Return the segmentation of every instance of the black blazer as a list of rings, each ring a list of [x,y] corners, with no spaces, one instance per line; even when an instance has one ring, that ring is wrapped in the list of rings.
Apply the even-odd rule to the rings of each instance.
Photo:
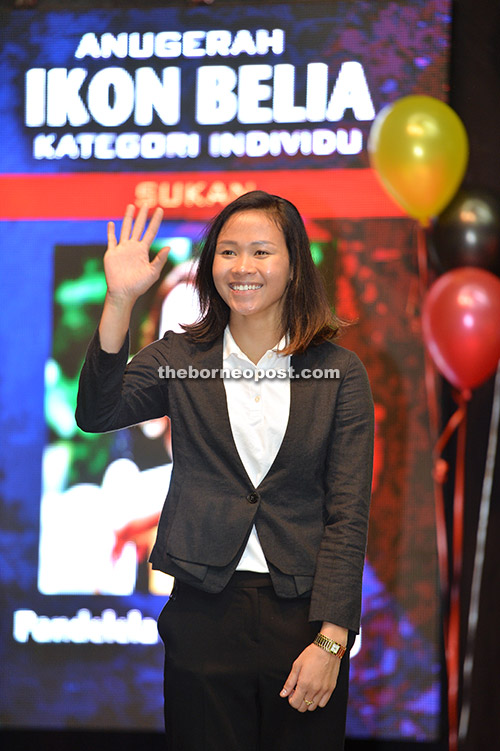
[[[257,488],[253,487],[238,454],[231,431],[223,381],[220,377],[187,378],[159,376],[159,367],[181,370],[216,371],[222,367],[222,337],[210,345],[192,344],[185,334],[166,333],[164,338],[143,349],[127,366],[128,341],[117,355],[101,351],[97,333],[91,343],[81,375],[76,416],[79,427],[88,432],[105,432],[167,414],[172,420],[173,471],[151,558],[152,566],[212,593],[221,591],[233,573],[255,523],[277,595],[286,598],[311,595],[310,620],[326,620],[355,631],[359,630],[362,573],[365,555],[372,470],[373,428],[373,405],[366,372],[357,355],[329,341],[290,358],[297,377],[291,380],[290,414],[284,439],[272,466]],[[327,369],[339,371],[339,378],[307,377]]]

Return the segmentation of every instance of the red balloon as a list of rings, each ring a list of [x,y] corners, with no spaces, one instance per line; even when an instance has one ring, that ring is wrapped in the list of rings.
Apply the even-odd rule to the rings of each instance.
[[[488,271],[473,267],[462,267],[443,274],[429,289],[425,298],[422,313],[422,327],[424,340],[437,368],[453,385],[461,390],[472,389],[484,382],[496,369],[500,356],[500,279]]]

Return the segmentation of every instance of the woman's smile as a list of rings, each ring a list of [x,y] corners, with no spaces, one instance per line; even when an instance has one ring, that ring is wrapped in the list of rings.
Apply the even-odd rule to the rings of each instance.
[[[253,291],[257,290],[262,288],[263,284],[245,283],[239,283],[233,282],[235,283],[229,283],[229,287],[234,291],[242,292]]]

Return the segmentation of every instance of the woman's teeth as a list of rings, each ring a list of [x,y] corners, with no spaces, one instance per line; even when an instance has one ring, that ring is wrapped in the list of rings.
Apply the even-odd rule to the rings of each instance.
[[[236,291],[244,291],[255,290],[260,289],[262,285],[260,284],[229,284],[230,288]]]

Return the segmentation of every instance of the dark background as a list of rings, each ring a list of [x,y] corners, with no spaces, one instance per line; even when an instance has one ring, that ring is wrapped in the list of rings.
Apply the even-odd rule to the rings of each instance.
[[[470,140],[470,158],[464,188],[487,190],[500,196],[500,147],[498,140],[500,117],[500,0],[454,0],[453,7],[452,44],[449,102],[465,125]],[[461,745],[461,751],[492,751],[498,747],[500,735],[500,648],[499,643],[500,621],[500,446],[497,453],[478,621],[471,690],[465,696],[472,702],[468,737]],[[464,562],[461,593],[462,621],[462,643],[466,626],[475,550],[476,533],[493,393],[493,378],[474,391],[468,408]],[[4,751],[22,751],[33,748],[55,751],[79,751],[83,749],[133,751],[144,748],[153,751],[163,748],[163,736],[156,733],[114,733],[31,731],[4,731],[0,732],[0,742]],[[0,0],[0,9],[25,6],[25,11],[57,9],[132,7],[139,4],[125,0],[103,0],[96,2],[84,0]],[[446,719],[443,715],[442,741],[435,743],[421,743],[347,740],[346,751],[407,751],[426,748],[430,751],[443,751],[448,748]],[[443,424],[454,410],[455,404],[450,388],[443,383],[442,412]],[[451,510],[453,494],[452,480],[445,487],[447,510]],[[452,441],[445,456],[450,463],[453,477],[454,445]],[[169,0],[151,0],[143,6],[166,6]],[[443,708],[446,713],[445,682],[443,678]],[[261,0],[253,1],[254,5],[266,4]]]
[[[452,53],[450,77],[450,103],[464,123],[470,139],[470,160],[463,186],[473,189],[485,188],[498,196],[500,192],[500,150],[497,145],[500,116],[500,4],[495,0],[455,0],[452,39]],[[500,450],[497,451],[479,614],[474,656],[474,669],[470,696],[471,712],[468,737],[461,747],[462,751],[479,751],[498,748],[500,733],[500,684],[498,678],[500,655],[498,636],[500,632],[500,514]],[[474,559],[477,524],[488,437],[494,382],[493,378],[474,391],[468,410],[464,560],[461,594],[462,608],[462,636],[465,632]],[[444,387],[443,417],[449,417],[455,406],[449,388]],[[450,482],[447,487],[447,503],[451,506],[452,490]],[[450,446],[449,457],[452,462],[454,446]]]

